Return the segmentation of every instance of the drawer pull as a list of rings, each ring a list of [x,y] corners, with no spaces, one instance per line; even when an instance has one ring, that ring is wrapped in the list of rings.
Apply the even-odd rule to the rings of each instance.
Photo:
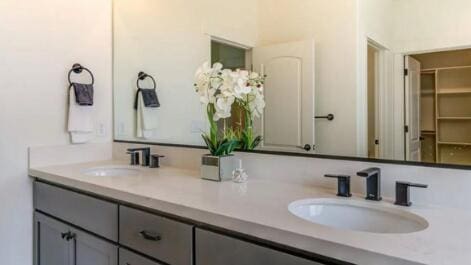
[[[159,241],[161,240],[161,236],[154,232],[149,232],[151,231],[142,230],[144,231],[139,232],[140,236],[147,240],[152,241]]]

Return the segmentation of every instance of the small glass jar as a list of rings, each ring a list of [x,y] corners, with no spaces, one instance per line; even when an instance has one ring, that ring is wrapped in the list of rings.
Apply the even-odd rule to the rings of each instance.
[[[239,167],[235,169],[232,173],[232,178],[233,182],[238,183],[243,183],[247,182],[248,176],[245,170],[243,169],[242,164],[242,160],[239,160]]]

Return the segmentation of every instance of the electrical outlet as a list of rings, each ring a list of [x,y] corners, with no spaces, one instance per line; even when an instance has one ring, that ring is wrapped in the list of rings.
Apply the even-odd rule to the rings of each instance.
[[[101,122],[98,126],[97,135],[100,137],[105,137],[106,135],[106,129],[104,124],[102,123]]]

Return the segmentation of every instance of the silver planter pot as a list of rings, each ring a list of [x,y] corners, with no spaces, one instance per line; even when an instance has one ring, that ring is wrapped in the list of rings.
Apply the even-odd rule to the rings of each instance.
[[[232,173],[234,169],[234,160],[235,162],[234,155],[222,156],[203,155],[201,165],[201,178],[204,179],[214,181],[224,181],[232,179]]]

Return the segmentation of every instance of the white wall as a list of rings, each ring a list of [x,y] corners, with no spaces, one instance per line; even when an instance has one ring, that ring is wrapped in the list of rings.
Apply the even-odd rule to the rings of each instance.
[[[296,40],[314,39],[316,44],[316,86],[315,97],[316,115],[326,115],[332,112],[335,116],[335,120],[331,122],[319,119],[316,124],[316,140],[317,152],[323,154],[350,155],[356,155],[356,98],[357,59],[356,55],[357,39],[357,1],[333,0],[328,1],[322,0],[259,0],[259,17],[259,46]]]
[[[202,110],[198,97],[194,90],[194,73],[203,62],[210,61],[210,41],[212,36],[249,46],[254,46],[257,37],[256,16],[257,5],[254,5],[252,0],[239,0],[235,6],[232,1],[202,0],[195,1],[181,0],[121,0],[114,3],[114,40],[115,48],[114,52],[115,108],[115,131],[118,139],[131,140],[135,139],[135,112],[133,106],[136,88],[136,79],[138,71],[144,71],[157,78],[157,92],[161,105],[155,118],[159,121],[159,126],[154,132],[151,141],[187,144],[203,144],[200,130],[192,128],[192,122],[197,125],[202,124],[200,129],[205,130],[206,115]]]
[[[106,136],[96,138],[95,142],[111,142],[112,115],[111,110],[112,95],[111,87],[111,0],[85,0],[75,1],[53,0],[1,0],[0,5],[0,236],[0,255],[3,264],[27,265],[32,264],[32,194],[31,181],[27,175],[27,146],[67,144],[69,140],[66,128],[67,72],[73,63],[79,62],[88,67],[96,74],[96,123],[104,125]]]
[[[471,1],[467,0],[429,0],[425,1],[421,0],[394,0],[394,6],[395,18],[394,23],[395,27],[394,30],[395,34],[394,39],[398,52],[405,52],[405,53],[426,51],[441,50],[449,48],[466,47],[471,47],[471,28],[469,23],[470,19]]]

